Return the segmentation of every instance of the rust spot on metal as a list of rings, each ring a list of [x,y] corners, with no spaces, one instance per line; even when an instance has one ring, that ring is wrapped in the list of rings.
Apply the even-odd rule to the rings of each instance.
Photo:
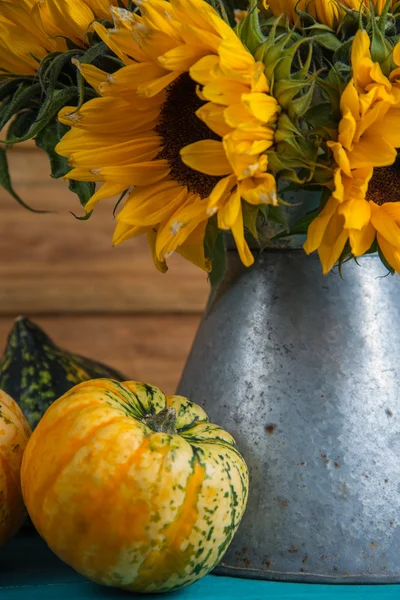
[[[284,500],[281,502],[281,506],[284,510],[287,507],[289,502],[287,501],[289,500]]]
[[[242,549],[242,553],[246,554],[247,552],[247,547],[243,547]]]
[[[278,425],[274,424],[271,423],[266,425],[265,426],[264,428],[268,435],[272,435],[276,429]]]
[[[286,442],[282,442],[282,445],[285,446],[286,446]]]
[[[271,563],[270,561],[266,560],[265,560],[261,562],[263,563],[261,564],[265,565],[266,569],[270,569]]]
[[[336,553],[332,554],[333,557],[335,558],[339,555]]]
[[[375,541],[371,541],[370,544],[370,546],[372,549],[376,548],[376,543]]]
[[[308,559],[308,555],[305,555],[302,560],[302,564],[306,564],[306,563]]]
[[[393,528],[393,521],[392,520],[389,522],[391,528],[392,526]]]
[[[299,551],[297,547],[293,545],[288,549],[288,553],[293,554],[297,554]]]
[[[329,557],[326,555],[322,555],[319,557],[323,560],[327,559]]]
[[[299,571],[300,573],[304,573],[304,569],[302,568],[300,568]]]
[[[324,398],[324,394],[321,394],[321,398]]]
[[[385,412],[388,417],[392,417],[393,415],[393,413],[388,407],[385,411]]]
[[[251,564],[249,559],[245,558],[241,559],[243,560],[244,565],[246,568],[250,568]]]
[[[327,457],[326,453],[324,453],[321,451],[320,455],[322,459],[327,459]]]
[[[338,567],[334,567],[333,570],[336,574],[339,570]]]
[[[334,464],[335,468],[338,468],[336,469],[340,468],[340,464],[339,463],[335,461]]]
[[[297,466],[304,466],[305,464],[305,463],[303,460],[302,462],[297,464]]]

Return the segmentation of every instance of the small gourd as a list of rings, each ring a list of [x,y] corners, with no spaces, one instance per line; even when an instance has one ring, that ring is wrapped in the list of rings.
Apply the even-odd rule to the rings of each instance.
[[[49,408],[33,433],[24,456],[22,470],[22,488],[27,509],[36,529],[58,556],[79,572],[95,582],[136,592],[163,592],[183,588],[205,575],[220,561],[238,526],[246,506],[248,487],[247,467],[231,435],[210,421],[202,408],[181,396],[166,397],[158,388],[133,381],[122,384],[111,380],[99,379],[77,385]]]
[[[21,525],[26,514],[21,491],[20,476],[22,457],[31,432],[28,424],[21,410],[13,399],[0,389],[0,546],[17,532]]]
[[[75,385],[83,381],[99,378],[111,378],[120,381],[126,378],[119,372],[101,363],[72,353],[57,346],[40,327],[25,317],[18,317],[9,335],[4,355],[0,362],[0,388],[7,392],[20,406],[31,428],[35,427],[50,404]]]

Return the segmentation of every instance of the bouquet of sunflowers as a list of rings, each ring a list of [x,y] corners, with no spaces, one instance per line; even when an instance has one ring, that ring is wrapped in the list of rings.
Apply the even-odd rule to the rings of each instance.
[[[400,170],[396,160],[400,137],[400,3],[390,0],[207,0],[0,0],[0,129],[7,126],[0,153],[0,183],[23,204],[13,188],[7,168],[7,148],[32,137],[49,155],[52,177],[64,177],[78,196],[88,218],[100,200],[116,197],[114,245],[145,233],[158,270],[166,271],[168,257],[176,251],[211,274],[213,281],[223,269],[226,234],[230,231],[243,263],[249,267],[254,261],[252,248],[287,244],[302,235],[306,253],[318,252],[324,273],[347,260],[377,251],[388,270],[400,272]]]

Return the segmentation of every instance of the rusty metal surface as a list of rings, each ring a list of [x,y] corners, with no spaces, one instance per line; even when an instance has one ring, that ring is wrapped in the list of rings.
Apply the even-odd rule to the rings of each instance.
[[[296,581],[347,583],[400,582],[400,278],[387,276],[377,256],[363,258],[360,267],[353,263],[344,265],[343,280],[335,273],[323,278],[318,260],[299,251],[276,251],[260,254],[253,269],[243,270],[235,252],[229,252],[229,267],[225,280],[210,303],[197,335],[178,390],[204,407],[212,420],[223,426],[233,434],[250,468],[250,497],[247,511],[238,532],[218,569],[220,573],[256,578]]]

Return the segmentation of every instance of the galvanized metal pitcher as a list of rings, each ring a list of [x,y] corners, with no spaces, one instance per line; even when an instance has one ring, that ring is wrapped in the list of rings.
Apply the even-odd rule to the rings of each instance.
[[[342,279],[336,272],[323,277],[318,259],[306,256],[301,250],[272,250],[259,254],[253,267],[245,270],[235,251],[229,251],[229,267],[223,282],[211,298],[188,360],[178,391],[205,407],[211,419],[229,430],[234,436],[249,465],[251,481],[248,507],[241,526],[217,572],[253,578],[334,583],[359,583],[400,582],[400,278],[388,276],[378,257],[363,258],[362,266],[346,263]]]

